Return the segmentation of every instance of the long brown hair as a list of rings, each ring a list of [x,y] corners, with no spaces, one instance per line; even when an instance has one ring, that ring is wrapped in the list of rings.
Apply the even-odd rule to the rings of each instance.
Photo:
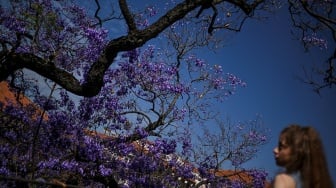
[[[281,132],[281,136],[285,139],[286,144],[290,147],[291,151],[291,161],[285,166],[288,173],[300,172],[303,185],[304,188],[333,188],[333,183],[330,176],[322,142],[318,133],[313,127],[309,126],[290,125]]]

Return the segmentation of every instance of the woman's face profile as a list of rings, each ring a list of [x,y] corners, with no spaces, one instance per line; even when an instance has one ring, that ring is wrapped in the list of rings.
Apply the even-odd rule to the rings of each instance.
[[[285,141],[284,136],[280,136],[278,146],[273,150],[276,164],[279,166],[285,167],[289,162],[291,158],[291,151],[290,146],[286,144],[286,139]]]

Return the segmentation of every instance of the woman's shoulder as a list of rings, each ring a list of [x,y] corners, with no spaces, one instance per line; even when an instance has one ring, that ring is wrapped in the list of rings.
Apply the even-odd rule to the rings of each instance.
[[[273,183],[273,188],[295,188],[296,183],[295,182],[294,178],[290,175],[286,173],[281,173],[276,175]]]

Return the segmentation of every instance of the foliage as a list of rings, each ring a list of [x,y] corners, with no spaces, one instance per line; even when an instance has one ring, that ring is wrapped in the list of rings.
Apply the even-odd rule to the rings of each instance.
[[[103,78],[110,65],[114,63],[119,53],[135,49],[142,46],[147,42],[157,37],[170,27],[174,28],[179,20],[184,23],[183,27],[186,31],[180,40],[180,35],[175,36],[176,32],[172,32],[169,36],[173,40],[178,39],[170,44],[174,46],[177,42],[185,41],[177,45],[185,44],[183,50],[178,49],[178,52],[184,54],[192,49],[203,46],[216,47],[221,46],[221,36],[229,31],[240,31],[243,25],[248,18],[254,17],[258,18],[279,7],[277,1],[225,1],[221,0],[211,1],[204,0],[167,2],[161,11],[154,6],[141,5],[142,11],[134,11],[125,0],[118,1],[119,10],[115,10],[115,3],[95,1],[96,9],[93,14],[95,18],[89,19],[83,8],[76,6],[76,4],[88,4],[80,1],[76,2],[40,0],[33,0],[29,1],[7,1],[2,3],[0,23],[1,33],[0,39],[1,49],[0,80],[5,80],[11,77],[16,78],[15,73],[23,68],[27,68],[44,77],[52,80],[67,90],[77,95],[91,97],[98,94],[104,84]],[[321,45],[311,36],[316,34],[317,38],[327,30],[335,34],[335,23],[331,13],[335,6],[332,1],[288,1],[293,22],[295,27],[304,30],[300,39],[305,44]],[[327,72],[325,80],[328,85],[333,85],[334,81],[332,66],[335,58],[332,54],[327,66],[332,69]],[[105,26],[111,31],[116,31],[107,35],[107,31],[98,26]],[[328,13],[319,11],[321,7]],[[104,40],[106,36],[115,38]],[[92,9],[94,5],[86,5]],[[336,39],[332,33],[332,41]],[[140,5],[130,4],[135,7]],[[313,18],[314,22],[309,21]]]
[[[195,55],[193,50],[205,46],[214,49],[222,44],[221,31],[240,31],[243,24],[248,18],[258,16],[275,8],[273,1],[213,1],[201,0],[168,2],[161,12],[153,5],[139,11],[134,11],[125,0],[118,0],[119,10],[115,11],[115,6],[96,1],[94,16],[89,17],[89,11],[77,5],[84,2],[53,1],[47,0],[13,1],[1,2],[0,13],[0,81],[8,80],[19,94],[24,94],[32,99],[34,103],[27,106],[13,105],[2,105],[1,118],[0,153],[2,160],[0,168],[2,183],[8,185],[12,183],[7,177],[16,177],[34,181],[49,181],[56,179],[66,183],[84,186],[111,186],[116,183],[132,187],[174,187],[189,186],[196,179],[205,179],[210,182],[237,187],[247,186],[241,181],[233,181],[227,177],[218,178],[212,172],[221,166],[216,157],[205,157],[203,161],[194,160],[193,164],[188,161],[194,148],[192,144],[192,128],[208,123],[218,115],[211,108],[211,102],[222,102],[245,83],[233,74],[223,72],[223,67],[206,62]],[[252,158],[257,148],[266,141],[263,133],[251,128],[249,134],[239,134],[222,138],[235,148],[220,148],[221,152],[227,152],[235,167]],[[289,1],[293,23],[307,23],[306,19],[297,16],[297,11],[307,13],[334,32],[333,21],[328,14],[321,17],[311,12],[318,6],[335,5],[330,0],[317,4],[313,1]],[[324,47],[324,41],[305,32],[302,39],[306,47],[312,44]],[[45,83],[51,87],[47,91],[40,88],[43,82],[40,78],[32,79],[25,69],[28,69],[48,79]],[[254,183],[260,187],[266,175],[258,171],[250,171]],[[154,38],[165,39],[164,48],[157,48],[153,45],[143,45]],[[331,70],[328,79],[328,84],[333,84],[333,75]],[[217,136],[209,134],[205,139],[209,141]],[[112,33],[121,24],[125,26],[119,31]],[[335,57],[330,57],[331,66]]]
[[[212,173],[204,174],[199,178],[195,172],[196,164],[185,160],[190,154],[192,146],[188,135],[185,121],[189,118],[201,116],[196,112],[211,111],[200,99],[207,96],[223,101],[218,96],[229,96],[237,88],[246,84],[232,74],[225,74],[217,65],[212,69],[206,69],[206,63],[193,56],[186,60],[193,76],[182,80],[177,78],[180,74],[179,69],[165,61],[156,54],[153,46],[149,46],[145,51],[136,50],[125,53],[119,61],[118,66],[109,69],[105,77],[105,85],[97,96],[74,101],[65,90],[52,87],[48,97],[42,95],[37,92],[31,94],[35,104],[47,112],[47,118],[42,112],[38,118],[30,118],[40,109],[33,111],[27,107],[21,108],[10,105],[4,107],[4,113],[11,117],[20,116],[23,122],[18,124],[11,124],[7,122],[2,122],[1,149],[1,157],[5,159],[2,163],[1,174],[5,176],[48,180],[55,179],[72,184],[88,186],[109,185],[116,182],[123,185],[132,187],[137,186],[178,187],[186,181],[194,185],[194,179],[212,177]],[[193,106],[182,97],[187,95],[189,100],[196,101],[203,108]],[[199,80],[195,88],[192,80]],[[213,166],[208,166],[205,170],[210,170]]]

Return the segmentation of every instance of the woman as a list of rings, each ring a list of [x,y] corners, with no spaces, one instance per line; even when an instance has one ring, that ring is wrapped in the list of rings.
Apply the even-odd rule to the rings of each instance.
[[[285,168],[285,172],[277,174],[273,183],[273,188],[333,188],[333,184],[329,174],[328,167],[321,140],[316,130],[311,126],[304,127],[297,125],[291,125],[285,128],[280,134],[278,147],[274,149],[275,160],[277,165]]]

